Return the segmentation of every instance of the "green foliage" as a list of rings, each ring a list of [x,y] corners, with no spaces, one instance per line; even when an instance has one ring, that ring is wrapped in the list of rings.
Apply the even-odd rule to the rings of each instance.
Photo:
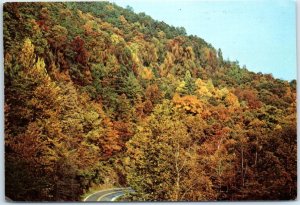
[[[129,73],[128,77],[125,78],[122,84],[122,87],[120,88],[120,92],[125,94],[129,99],[133,100],[137,98],[138,96],[142,94],[142,88],[139,82],[136,78],[133,73]]]
[[[191,95],[193,95],[195,90],[195,84],[194,80],[191,75],[189,71],[186,71],[185,78],[184,77],[185,86],[185,90],[186,94]]]

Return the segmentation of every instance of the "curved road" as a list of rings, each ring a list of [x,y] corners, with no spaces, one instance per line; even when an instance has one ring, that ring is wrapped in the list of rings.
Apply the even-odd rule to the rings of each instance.
[[[118,198],[127,193],[134,192],[130,187],[126,188],[117,188],[104,190],[98,191],[86,197],[83,201],[95,202],[96,201],[114,201]]]

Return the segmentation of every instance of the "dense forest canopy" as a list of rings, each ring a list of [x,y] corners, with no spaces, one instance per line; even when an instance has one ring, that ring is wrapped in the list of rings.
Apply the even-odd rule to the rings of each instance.
[[[296,149],[296,80],[289,82],[273,78],[271,74],[254,73],[240,67],[238,63],[223,59],[221,50],[215,48],[197,36],[187,35],[183,27],[176,28],[155,20],[143,13],[135,14],[131,7],[123,8],[107,2],[15,3],[4,3],[4,63],[5,85],[5,194],[13,200],[40,201],[76,201],[93,186],[131,186],[136,192],[127,196],[127,200],[154,201],[241,200],[279,200],[295,199],[297,176]]]

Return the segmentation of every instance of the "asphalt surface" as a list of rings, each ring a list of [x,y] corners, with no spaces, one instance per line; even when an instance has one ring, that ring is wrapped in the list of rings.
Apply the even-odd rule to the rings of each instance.
[[[134,191],[130,188],[113,188],[115,189],[110,189],[98,191],[94,193],[87,196],[83,201],[95,202],[96,201],[114,201],[121,196],[126,194],[127,193],[132,192]]]

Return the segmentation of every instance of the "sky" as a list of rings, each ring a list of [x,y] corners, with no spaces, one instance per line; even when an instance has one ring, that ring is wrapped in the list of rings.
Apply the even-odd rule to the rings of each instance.
[[[143,12],[155,19],[174,26],[183,26],[186,30],[188,34],[196,35],[202,38],[216,49],[221,48],[224,59],[228,59],[233,61],[237,60],[241,66],[245,65],[250,70],[255,72],[272,73],[274,77],[286,80],[297,79],[296,44],[296,6],[295,1],[291,0],[198,0],[110,0],[123,7],[131,6],[136,13]]]

